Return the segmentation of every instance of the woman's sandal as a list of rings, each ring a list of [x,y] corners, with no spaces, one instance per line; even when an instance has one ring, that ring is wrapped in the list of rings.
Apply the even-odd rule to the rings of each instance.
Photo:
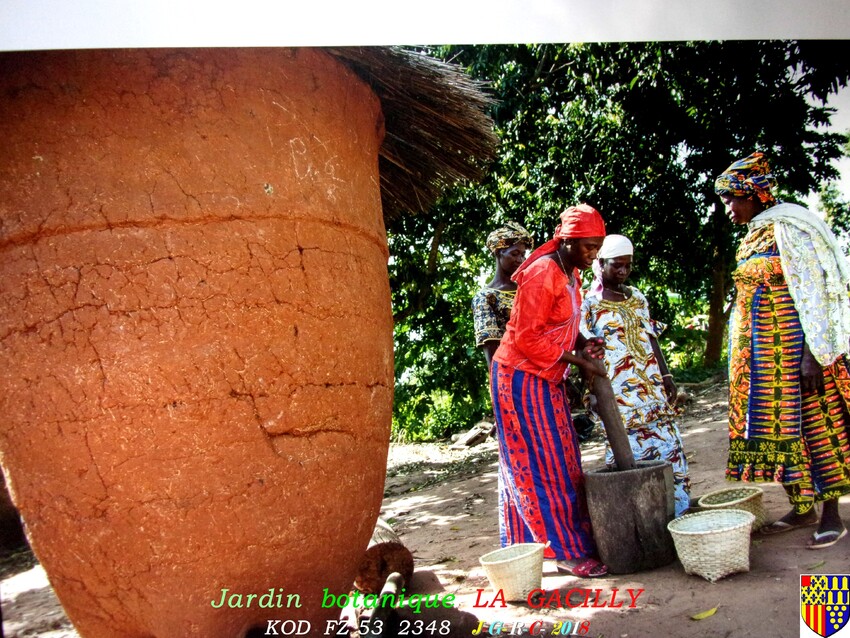
[[[828,530],[824,532],[815,532],[810,543],[807,545],[808,549],[816,550],[830,547],[846,536],[848,532],[846,528],[842,528],[840,531],[836,530]]]
[[[594,558],[586,558],[578,560],[580,561],[574,565],[570,565],[563,561],[556,561],[557,570],[562,573],[568,573],[574,576],[586,578],[596,578],[608,575],[608,567]]]
[[[796,523],[790,523],[780,520],[775,521],[763,527],[759,531],[761,535],[774,535],[784,533],[800,528],[812,526],[818,523],[817,518],[812,520]]]

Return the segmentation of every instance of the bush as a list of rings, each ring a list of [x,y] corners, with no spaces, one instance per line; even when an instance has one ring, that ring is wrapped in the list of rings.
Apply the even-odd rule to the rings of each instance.
[[[397,397],[392,426],[392,440],[399,442],[420,442],[446,439],[454,433],[462,431],[479,421],[486,415],[492,412],[489,400],[479,406],[469,395],[459,397],[446,391],[436,390],[428,394],[423,394],[413,397]]]

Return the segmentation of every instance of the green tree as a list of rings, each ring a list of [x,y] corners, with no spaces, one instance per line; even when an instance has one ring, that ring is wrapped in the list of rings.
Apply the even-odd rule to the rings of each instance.
[[[473,74],[492,79],[504,109],[495,116],[502,125],[503,158],[497,169],[506,177],[501,189],[521,191],[508,193],[508,203],[549,215],[566,201],[587,201],[601,209],[613,231],[630,234],[646,257],[637,259],[638,274],[653,284],[709,300],[709,333],[705,356],[708,364],[719,360],[736,235],[712,189],[713,178],[733,160],[759,148],[770,156],[787,194],[804,195],[837,175],[831,161],[841,154],[841,136],[825,130],[831,112],[824,100],[850,80],[850,42],[747,41],[743,42],[619,43],[509,47],[494,51],[461,48],[442,52],[465,62]]]
[[[713,191],[713,178],[733,160],[757,149],[767,152],[788,195],[804,195],[835,175],[831,160],[841,155],[841,137],[825,131],[831,113],[824,101],[850,78],[850,42],[749,41],[743,42],[613,43],[439,47],[432,53],[465,66],[474,77],[488,81],[497,100],[493,115],[501,144],[498,158],[484,182],[455,190],[424,216],[399,220],[389,228],[393,264],[391,268],[397,324],[397,416],[421,410],[414,419],[422,423],[441,401],[443,433],[452,427],[448,420],[486,415],[488,394],[482,356],[473,348],[469,302],[482,268],[490,267],[482,245],[488,231],[509,218],[525,224],[540,243],[550,237],[559,212],[568,205],[585,201],[603,212],[609,231],[628,234],[638,247],[633,278],[650,298],[655,316],[668,321],[675,319],[667,291],[680,293],[680,312],[694,312],[707,301],[710,316],[705,361],[715,363],[720,357],[736,235]]]
[[[822,186],[819,193],[820,207],[826,214],[827,221],[839,235],[844,237],[845,240],[850,239],[850,201],[845,200],[834,182],[828,182]],[[845,134],[844,152],[845,156],[850,157],[850,131]]]
[[[488,227],[490,211],[487,205],[476,199],[479,192],[473,188],[462,188],[443,198],[439,204],[425,214],[398,217],[388,230],[391,255],[389,269],[394,308],[396,385],[394,419],[394,434],[399,438],[422,439],[441,437],[487,413],[489,397],[483,359],[474,346],[470,301],[477,287],[477,275],[490,264],[480,249],[480,229]]]
[[[658,74],[643,72],[631,89],[639,90],[629,111],[639,126],[665,130],[674,139],[678,137],[698,210],[710,211],[699,236],[713,250],[709,261],[699,252],[696,267],[709,275],[702,278],[709,301],[709,324],[705,358],[708,365],[719,361],[724,328],[737,231],[732,228],[712,188],[713,177],[733,160],[757,149],[768,154],[788,199],[816,190],[821,181],[837,176],[831,161],[841,155],[841,137],[826,130],[831,111],[824,105],[829,95],[849,81],[848,43],[774,41],[766,42],[706,42],[661,46]],[[667,98],[661,114],[651,108],[651,103]]]

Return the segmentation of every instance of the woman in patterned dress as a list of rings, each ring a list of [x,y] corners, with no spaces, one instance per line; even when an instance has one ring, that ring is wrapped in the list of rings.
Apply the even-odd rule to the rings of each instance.
[[[512,276],[518,287],[507,329],[492,360],[491,385],[499,447],[499,485],[500,539],[503,546],[525,542],[549,543],[543,556],[556,559],[557,569],[585,578],[606,575],[607,567],[597,560],[585,499],[579,447],[562,382],[571,363],[592,372],[595,368],[588,358],[601,358],[604,352],[600,343],[586,340],[579,332],[581,297],[580,270],[590,267],[604,238],[604,222],[598,212],[586,204],[564,210],[553,239],[536,250]]]
[[[505,331],[518,285],[510,278],[524,261],[527,252],[533,248],[533,241],[529,232],[517,223],[509,221],[505,226],[491,232],[486,241],[486,246],[494,256],[495,264],[495,273],[492,279],[473,296],[472,303],[476,345],[484,351],[488,374],[490,369],[492,358]]]
[[[632,243],[623,235],[607,235],[594,265],[595,278],[590,291],[583,302],[583,332],[589,337],[604,339],[606,367],[635,459],[639,461],[663,460],[672,463],[676,516],[683,514],[689,507],[689,484],[687,463],[676,421],[676,412],[671,404],[678,392],[656,339],[666,326],[651,319],[646,298],[638,289],[624,284],[631,272],[633,251]],[[607,446],[606,463],[613,467],[614,461],[612,450]],[[588,406],[593,413],[593,401]]]
[[[847,534],[839,513],[838,497],[850,493],[850,445],[848,441],[850,378],[847,357],[850,334],[850,267],[826,224],[802,206],[777,202],[772,192],[776,182],[762,153],[755,153],[732,164],[714,183],[733,223],[749,226],[737,252],[738,267],[733,274],[737,295],[730,323],[730,449],[726,475],[729,480],[776,482],[784,486],[793,509],[762,532],[778,533],[809,525],[819,525],[808,547],[815,549],[831,546]],[[822,503],[820,518],[815,503]]]

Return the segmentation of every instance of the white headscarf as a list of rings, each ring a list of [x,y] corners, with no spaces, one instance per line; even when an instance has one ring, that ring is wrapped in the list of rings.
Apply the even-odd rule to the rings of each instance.
[[[633,255],[633,246],[631,241],[625,236],[616,234],[610,234],[605,236],[603,243],[592,265],[594,276],[590,289],[587,296],[596,296],[601,299],[603,287],[602,282],[602,270],[598,259],[608,259],[623,256],[629,256]]]

